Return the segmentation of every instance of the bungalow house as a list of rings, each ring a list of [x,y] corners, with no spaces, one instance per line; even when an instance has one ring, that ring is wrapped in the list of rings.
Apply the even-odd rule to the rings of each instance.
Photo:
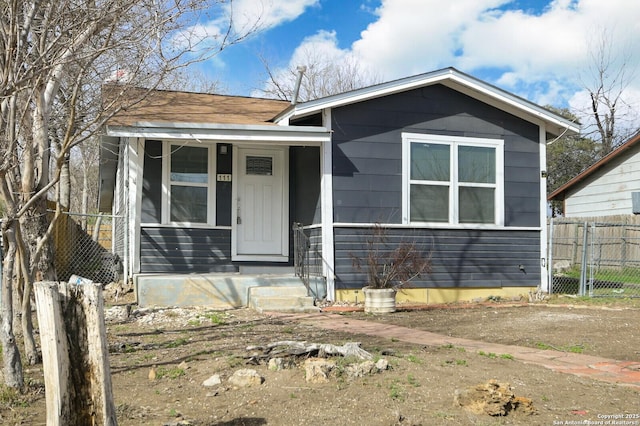
[[[132,278],[141,304],[201,304],[215,306],[238,306],[247,303],[252,288],[268,288],[274,284],[262,278],[278,274],[280,286],[293,265],[296,250],[320,257],[321,290],[311,285],[314,297],[337,301],[361,300],[367,274],[355,267],[352,258],[364,255],[366,240],[376,225],[384,227],[390,241],[415,241],[431,254],[432,270],[399,294],[398,299],[431,303],[523,294],[538,286],[547,287],[546,246],[545,141],[560,134],[579,132],[573,123],[530,102],[452,68],[448,68],[303,103],[291,104],[273,100],[190,93],[157,91],[141,103],[116,116],[105,126],[102,147],[100,207],[116,217],[116,250],[122,253],[126,276]],[[308,240],[294,248],[293,223],[300,223]]]
[[[595,217],[640,214],[640,133],[638,133],[616,149],[551,193],[547,199],[551,200],[561,200],[564,205],[564,216],[568,218],[575,217]]]

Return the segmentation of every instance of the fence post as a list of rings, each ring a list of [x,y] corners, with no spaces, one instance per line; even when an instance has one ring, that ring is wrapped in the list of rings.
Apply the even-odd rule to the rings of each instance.
[[[574,227],[574,236],[572,245],[571,262],[571,266],[575,265],[577,262],[577,252],[579,232],[579,224],[575,222]]]
[[[621,268],[623,271],[626,267],[627,257],[627,232],[628,228],[626,225],[626,220],[623,226],[621,238]]]
[[[588,231],[588,223],[584,221],[583,236],[583,243],[581,261],[581,267],[579,289],[579,295],[584,297],[586,286],[586,273],[587,257]]]
[[[100,284],[75,284],[51,282],[37,282],[34,286],[41,340],[47,414],[47,426],[61,426],[100,425],[106,426],[117,425],[112,389],[105,329],[102,289]]]
[[[548,286],[547,290],[549,294],[553,294],[553,245],[554,223],[554,218],[552,217],[549,223],[548,250],[547,256],[548,280],[547,282]]]

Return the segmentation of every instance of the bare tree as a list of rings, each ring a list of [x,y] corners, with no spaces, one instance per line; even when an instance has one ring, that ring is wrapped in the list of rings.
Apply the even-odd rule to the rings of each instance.
[[[310,47],[306,47],[300,54],[301,62],[294,67],[286,69],[273,69],[264,57],[262,61],[268,75],[268,79],[262,91],[266,97],[292,101],[296,95],[296,101],[302,102],[349,91],[379,83],[383,80],[379,75],[363,68],[352,56],[346,55],[340,58],[335,58],[314,50]],[[304,72],[298,89],[296,86],[300,71]]]
[[[624,97],[626,91],[633,80],[635,72],[631,66],[631,54],[623,49],[621,54],[617,55],[610,37],[604,31],[599,37],[596,44],[590,49],[591,61],[588,71],[589,75],[583,84],[588,92],[590,101],[589,110],[581,112],[593,120],[592,128],[588,128],[583,136],[599,140],[601,146],[598,157],[603,157],[625,141],[629,136],[636,133],[640,127],[630,119],[633,107]]]
[[[4,249],[0,340],[3,348],[4,378],[7,386],[20,388],[23,384],[22,364],[13,326],[14,292],[21,300],[23,321],[30,321],[31,313],[30,305],[32,285],[35,279],[52,280],[56,278],[50,242],[54,224],[61,214],[62,205],[56,202],[53,215],[47,209],[48,200],[56,201],[60,193],[59,186],[72,149],[93,138],[109,117],[131,104],[140,101],[169,74],[193,62],[205,60],[230,44],[239,42],[258,27],[245,28],[242,34],[234,31],[231,2],[211,0],[0,0],[0,197],[5,206],[2,223]],[[219,16],[219,31],[212,35],[199,26],[191,26],[189,22],[198,22],[198,15],[205,12]],[[37,362],[38,355],[27,323],[24,343],[28,363]],[[117,83],[107,104],[99,103],[100,84],[109,79]],[[130,91],[132,85],[143,86],[144,90]]]
[[[211,77],[199,70],[185,69],[171,76],[171,80],[163,85],[166,89],[188,91],[201,93],[218,94],[223,94],[227,92],[227,88],[219,81],[211,79]]]

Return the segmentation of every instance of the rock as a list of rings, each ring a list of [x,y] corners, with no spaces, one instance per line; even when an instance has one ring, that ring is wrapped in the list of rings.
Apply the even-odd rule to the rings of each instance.
[[[353,379],[357,378],[364,377],[378,371],[374,362],[372,361],[365,361],[358,364],[354,364],[348,365],[345,369],[346,374],[349,379]]]
[[[516,412],[524,414],[529,415],[535,414],[536,410],[531,399],[524,397],[516,396],[512,404]]]
[[[571,269],[571,261],[567,260],[560,260],[553,263],[553,268],[554,272],[561,273]]]
[[[272,371],[278,371],[291,368],[296,364],[290,360],[287,360],[283,358],[270,358],[268,364],[268,369]]]
[[[357,364],[352,364],[346,367],[345,371],[349,379],[353,379],[363,377],[370,375],[375,374],[388,369],[388,361],[385,359],[380,359],[375,363],[372,361],[365,361],[361,363]]]
[[[219,385],[222,383],[221,380],[220,376],[217,374],[213,375],[203,382],[203,386],[207,387],[211,387]]]
[[[193,424],[187,420],[178,420],[180,421],[168,422],[164,423],[163,426],[190,426]]]
[[[535,413],[535,409],[531,400],[523,397],[516,397],[508,383],[500,383],[495,380],[490,380],[489,382],[462,390],[455,390],[454,403],[476,414],[486,414],[492,416],[505,416],[512,412],[520,412],[527,415]]]
[[[384,371],[388,369],[389,368],[389,364],[387,360],[383,358],[382,358],[378,360],[375,365],[378,370],[380,371]]]
[[[178,368],[183,370],[187,370],[189,367],[186,361],[181,362],[178,366]]]
[[[130,319],[131,311],[131,305],[120,305],[116,306],[113,306],[105,310],[105,322],[124,322]]]
[[[306,376],[306,381],[312,383],[324,383],[329,381],[329,377],[332,371],[336,365],[335,361],[327,359],[321,358],[310,358],[305,361],[304,365]]]
[[[256,370],[250,369],[240,369],[235,372],[229,379],[229,383],[239,388],[254,386],[263,384],[264,378],[258,374]]]
[[[157,376],[157,374],[155,368],[156,367],[151,367],[148,374],[148,378],[151,382],[152,381],[156,380]]]

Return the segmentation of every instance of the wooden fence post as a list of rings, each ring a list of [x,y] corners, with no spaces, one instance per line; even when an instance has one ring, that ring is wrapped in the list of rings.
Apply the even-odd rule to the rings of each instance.
[[[48,426],[118,425],[113,400],[104,315],[102,289],[100,284],[72,284],[61,282],[37,282],[34,287],[42,350]]]

